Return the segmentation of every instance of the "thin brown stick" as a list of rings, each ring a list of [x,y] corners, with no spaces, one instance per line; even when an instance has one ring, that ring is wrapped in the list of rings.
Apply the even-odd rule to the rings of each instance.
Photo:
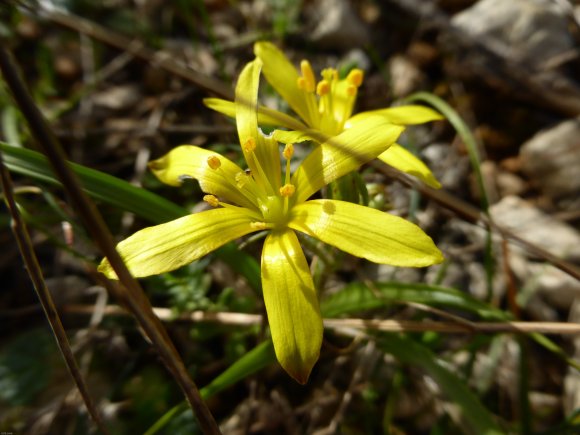
[[[386,175],[395,178],[405,185],[415,189],[425,196],[452,211],[465,220],[477,224],[493,229],[503,237],[522,246],[535,255],[550,263],[559,269],[580,280],[580,268],[569,262],[526,240],[500,225],[491,220],[477,208],[443,190],[436,190],[429,187],[417,180],[378,161],[372,161],[370,164],[376,169]]]
[[[153,312],[149,301],[138,283],[131,275],[116,249],[113,238],[96,207],[83,190],[75,175],[68,165],[60,144],[33,101],[20,74],[12,56],[5,47],[0,46],[0,69],[6,84],[27,122],[34,138],[50,162],[77,213],[103,255],[107,257],[110,263],[124,287],[118,286],[115,296],[129,308],[155,347],[165,365],[181,388],[195,414],[204,433],[209,434],[220,434],[219,429],[213,417],[199,393],[197,386],[190,377],[182,359],[169,338],[162,324]]]
[[[4,165],[2,155],[0,151],[0,175],[4,198],[9,212],[12,218],[11,227],[24,263],[56,340],[57,344],[64,359],[69,372],[79,392],[90,415],[100,432],[107,435],[109,432],[90,394],[70,346],[68,338],[51,295],[46,285],[43,274],[25,223],[20,214],[13,195],[13,185],[10,174]]]
[[[349,318],[340,319],[326,318],[324,322],[325,327],[333,329],[343,328],[366,329],[395,332],[418,332],[433,331],[445,333],[535,333],[569,335],[580,334],[580,323],[507,321],[503,322],[474,322],[464,319],[460,322],[450,321],[417,321]],[[196,311],[178,316],[169,308],[153,308],[157,317],[164,321],[212,322],[226,325],[249,326],[263,323],[263,315],[231,312],[212,312]],[[63,311],[72,314],[91,314],[95,307],[91,305],[68,304],[63,306]],[[104,316],[124,316],[128,315],[127,311],[120,306],[110,305],[104,309]]]

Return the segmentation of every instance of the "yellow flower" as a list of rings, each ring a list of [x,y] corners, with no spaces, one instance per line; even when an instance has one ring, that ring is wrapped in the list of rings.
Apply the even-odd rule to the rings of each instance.
[[[370,117],[360,122],[362,129],[349,129],[317,147],[306,157],[293,174],[289,173],[294,146],[287,144],[282,153],[285,164],[282,168],[279,145],[273,138],[264,136],[257,125],[257,99],[261,61],[257,59],[246,66],[240,75],[236,89],[235,115],[241,147],[248,169],[244,170],[228,159],[210,150],[186,145],[175,148],[163,157],[150,163],[150,168],[161,181],[177,187],[186,177],[198,180],[203,191],[208,194],[203,199],[214,208],[139,231],[120,243],[117,248],[133,275],[142,277],[174,270],[207,254],[226,243],[253,232],[268,230],[262,251],[261,274],[263,293],[275,352],[282,367],[298,382],[305,383],[319,355],[323,329],[317,295],[305,256],[297,238],[296,231],[306,234],[354,255],[376,262],[402,266],[423,267],[442,261],[442,256],[429,237],[417,226],[401,218],[369,208],[347,202],[309,198],[326,184],[357,168],[384,150],[396,140],[403,128],[386,122],[382,117]],[[110,278],[117,278],[108,261],[104,259],[98,269]]]
[[[421,105],[409,105],[362,112],[353,116],[352,114],[358,91],[364,79],[363,71],[359,69],[352,70],[345,79],[339,79],[337,70],[329,68],[322,71],[320,81],[316,82],[315,76],[309,61],[303,60],[300,65],[300,72],[294,67],[281,51],[269,42],[257,42],[254,47],[255,56],[263,61],[263,73],[267,80],[297,114],[302,121],[296,119],[272,109],[260,108],[259,120],[261,124],[287,128],[292,131],[275,130],[274,137],[283,143],[311,140],[321,143],[370,117],[379,116],[394,124],[403,125],[419,124],[444,118],[437,112]],[[393,144],[390,148],[378,156],[380,160],[404,172],[415,176],[433,188],[441,188],[440,184],[425,164],[399,144]],[[209,98],[204,100],[207,106],[229,116],[234,116],[233,103],[221,99]]]

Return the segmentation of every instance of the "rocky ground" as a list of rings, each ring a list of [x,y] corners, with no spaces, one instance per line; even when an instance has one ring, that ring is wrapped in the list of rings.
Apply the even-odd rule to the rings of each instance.
[[[490,217],[482,211],[482,195],[466,145],[448,120],[411,128],[401,140],[424,160],[442,183],[442,194],[425,189],[411,189],[397,173],[366,168],[366,181],[375,187],[374,199],[386,202],[394,214],[412,217],[436,242],[448,260],[444,266],[419,271],[347,262],[327,280],[324,292],[332,293],[356,279],[436,284],[461,290],[525,321],[580,323],[580,234],[577,227],[580,221],[580,2],[565,0],[311,0],[300,2],[276,0],[166,2],[117,0],[98,3],[69,1],[67,10],[109,30],[103,34],[58,14],[52,1],[41,2],[42,8],[0,10],[0,23],[39,103],[72,160],[141,185],[186,206],[194,207],[196,189],[172,190],[156,183],[146,170],[146,162],[185,142],[205,146],[217,143],[231,151],[235,138],[233,124],[205,108],[200,100],[230,87],[242,66],[252,58],[252,43],[263,38],[277,43],[294,63],[308,57],[316,70],[333,65],[356,65],[366,71],[357,110],[383,108],[422,90],[437,95],[456,110],[475,135]],[[309,386],[300,389],[273,366],[209,402],[225,433],[468,433],[454,405],[431,377],[415,367],[399,364],[371,340],[346,344],[343,337],[330,337]],[[10,234],[7,215],[3,210],[0,311],[4,332],[0,338],[0,392],[0,429],[24,433],[84,433],[88,424],[44,325],[44,320]],[[466,382],[507,432],[542,433],[571,421],[580,409],[580,375],[572,365],[530,339],[524,347],[516,334],[488,336],[440,335],[433,350],[466,378]],[[64,319],[91,385],[116,433],[144,432],[181,397],[131,321],[70,315]],[[79,257],[95,258],[96,252],[90,241],[78,236],[73,251],[58,249],[68,230],[62,222],[81,232],[61,193],[52,187],[21,199],[31,218],[35,246],[58,305],[107,303],[107,295]],[[170,332],[203,386],[250,348],[247,331],[235,340],[218,329],[176,325]],[[201,295],[178,298],[180,280],[173,281],[173,300],[149,288],[153,304],[186,310],[216,308],[216,297],[229,287],[238,300],[245,300],[249,287],[223,263],[211,261],[192,272],[206,290]],[[6,142],[30,143],[20,118],[12,108],[5,89],[0,89],[1,137]],[[146,224],[142,219],[104,206],[104,211],[119,238]],[[567,358],[580,359],[580,335],[550,335]],[[385,311],[360,315],[413,319],[423,308],[405,304]],[[527,362],[527,401],[520,398],[522,359]],[[492,255],[486,254],[487,225],[492,220]],[[30,178],[15,176],[19,187],[38,186]],[[33,365],[38,357],[52,367],[49,372]],[[172,61],[190,68],[186,74],[171,69]],[[280,104],[273,94],[264,91],[264,103]],[[210,347],[202,351],[192,338]],[[202,82],[201,74],[216,81]]]

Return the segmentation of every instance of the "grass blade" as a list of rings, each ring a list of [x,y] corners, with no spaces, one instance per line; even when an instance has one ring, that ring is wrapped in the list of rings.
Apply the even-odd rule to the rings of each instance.
[[[92,197],[115,206],[123,210],[132,212],[155,223],[160,223],[175,219],[188,214],[186,210],[167,200],[146,190],[133,185],[108,174],[76,164],[71,162],[70,166],[80,179],[83,189]],[[16,147],[0,142],[0,148],[5,157],[5,163],[9,170],[51,184],[61,186],[60,182],[56,177],[47,160],[42,154],[28,149]]]
[[[322,301],[321,306],[324,317],[335,317],[345,314],[383,307],[387,304],[410,302],[421,303],[429,305],[453,308],[476,314],[486,320],[506,320],[510,318],[506,313],[472,297],[467,294],[456,289],[424,284],[392,282],[373,283],[374,290],[359,281],[346,286],[343,290]]]
[[[424,371],[437,383],[446,397],[460,408],[462,420],[468,429],[467,433],[491,435],[506,433],[499,428],[492,416],[465,384],[442,360],[438,358],[426,347],[407,337],[394,334],[388,334],[379,343],[383,350],[395,356],[400,362],[420,367]]]

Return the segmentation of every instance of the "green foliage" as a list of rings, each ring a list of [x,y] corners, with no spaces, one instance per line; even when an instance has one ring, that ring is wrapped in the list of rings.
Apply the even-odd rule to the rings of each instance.
[[[51,362],[56,350],[54,339],[50,333],[43,329],[32,329],[18,335],[0,349],[0,401],[12,406],[29,404],[49,383],[51,372]]]
[[[496,423],[489,412],[469,389],[462,380],[453,373],[453,369],[442,360],[436,357],[432,352],[422,345],[403,335],[393,334],[383,334],[378,343],[384,351],[394,355],[402,363],[416,365],[431,376],[441,389],[444,394],[461,410],[459,424],[463,426],[465,433],[472,433],[492,435],[505,433]]]
[[[374,283],[372,289],[362,283],[355,282],[348,285],[340,291],[322,301],[322,311],[326,317],[337,317],[345,314],[375,309],[397,303],[414,302],[426,304],[431,306],[452,308],[478,315],[483,319],[504,320],[509,318],[504,312],[474,298],[465,293],[455,289],[423,284],[394,282]]]

